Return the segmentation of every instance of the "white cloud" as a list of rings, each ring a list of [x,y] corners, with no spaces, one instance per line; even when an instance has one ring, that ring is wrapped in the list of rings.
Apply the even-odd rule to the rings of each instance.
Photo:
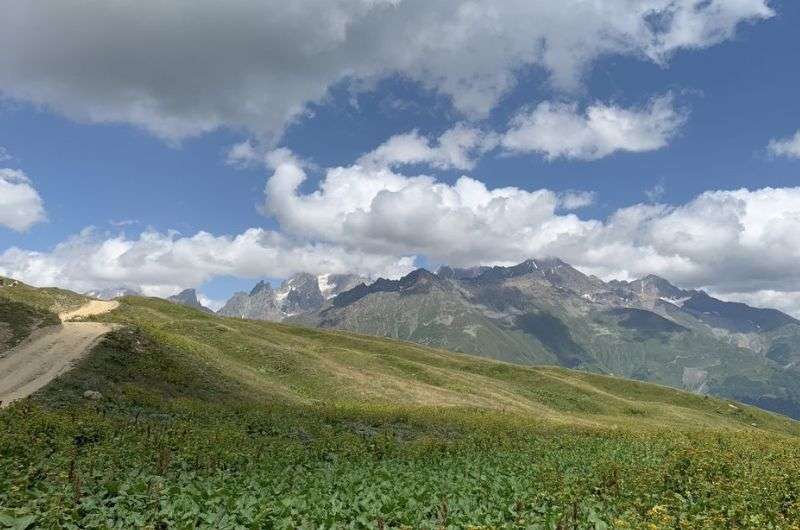
[[[39,222],[44,221],[46,217],[42,199],[24,172],[17,170],[0,168],[0,226],[4,226],[17,231],[24,231]]]
[[[197,297],[200,304],[205,307],[210,309],[215,312],[222,308],[225,305],[226,301],[224,300],[211,299],[204,294],[197,291]]]
[[[654,272],[683,286],[709,288],[721,296],[782,307],[800,316],[797,294],[800,276],[800,187],[708,191],[681,205],[642,203],[619,209],[605,219],[583,218],[570,210],[590,204],[595,195],[587,192],[556,192],[545,189],[494,188],[466,175],[449,184],[428,175],[404,175],[392,167],[388,156],[374,162],[324,169],[318,186],[306,192],[307,166],[286,148],[264,153],[253,150],[253,158],[272,168],[266,184],[263,211],[278,220],[279,232],[253,228],[233,237],[200,232],[192,236],[146,231],[136,238],[85,231],[45,252],[11,248],[0,254],[0,273],[40,285],[59,285],[81,291],[125,285],[141,287],[146,294],[167,295],[187,287],[196,287],[217,276],[260,277],[285,277],[296,272],[354,272],[366,275],[396,277],[412,269],[416,256],[451,265],[510,264],[532,257],[558,256],[585,271],[606,278],[636,278]],[[4,173],[17,184],[28,184],[23,174]]]
[[[393,136],[373,151],[361,157],[356,163],[369,167],[395,167],[413,164],[425,164],[436,169],[458,169],[465,170],[472,169],[476,162],[475,158],[494,148],[497,144],[496,136],[462,124],[459,124],[443,133],[435,143],[419,135],[418,131]]]
[[[768,150],[771,155],[776,156],[780,156],[790,158],[800,159],[800,129],[794,136],[783,139],[772,139],[768,145]]]
[[[561,213],[566,198],[548,190],[529,191],[511,187],[490,189],[475,179],[463,176],[451,185],[427,176],[403,176],[385,168],[367,168],[358,165],[328,169],[317,190],[302,195],[297,191],[307,177],[301,164],[283,151],[267,184],[265,211],[275,217],[285,231],[297,237],[372,253],[424,255],[433,261],[461,265],[512,263],[533,256],[559,256],[573,264],[605,278],[633,278],[655,272],[688,287],[713,287],[718,293],[796,290],[800,277],[800,188],[786,188],[705,192],[684,205],[638,204],[615,211],[607,220],[583,219],[571,213]]]
[[[686,111],[675,109],[672,94],[653,98],[644,108],[626,109],[611,105],[596,104],[586,109],[585,115],[578,115],[576,105],[542,103],[533,111],[520,114],[512,120],[510,129],[502,134],[486,131],[460,123],[446,131],[435,139],[421,135],[418,130],[392,136],[372,151],[356,159],[356,165],[368,171],[392,170],[411,165],[424,165],[430,168],[444,170],[469,170],[474,168],[478,159],[501,145],[511,152],[540,152],[550,160],[561,157],[588,160],[598,159],[619,151],[640,152],[663,148],[686,121]],[[269,157],[287,149],[270,151],[261,143],[251,139],[231,146],[227,154],[226,163],[237,168],[261,165],[272,166]],[[568,197],[563,207],[572,209],[587,205],[589,196],[584,194],[578,206],[568,206],[576,197]]]
[[[654,98],[643,108],[626,109],[615,105],[597,104],[591,105],[583,112],[579,112],[578,105],[546,102],[540,104],[531,111],[521,113],[512,120],[510,130],[503,136],[502,144],[507,150],[518,153],[537,152],[552,160],[560,158],[590,160],[598,159],[619,151],[636,152],[652,151],[665,147],[686,121],[686,112],[675,108],[672,95]]]
[[[233,145],[228,151],[226,157],[226,164],[235,167],[242,168],[254,165],[259,165],[264,163],[263,150],[259,149],[252,140],[247,140]]]
[[[763,20],[774,15],[766,0],[537,0],[470,0],[296,0],[289,3],[276,0],[154,0],[87,2],[80,0],[44,0],[33,2],[5,2],[3,10],[3,30],[0,34],[0,92],[2,96],[46,106],[77,120],[95,123],[120,122],[133,124],[174,142],[224,126],[251,131],[263,139],[275,139],[287,124],[303,116],[309,103],[324,101],[330,87],[345,80],[367,91],[377,80],[396,74],[450,97],[456,109],[468,118],[484,117],[515,84],[517,72],[529,67],[540,67],[558,90],[576,90],[586,70],[600,57],[612,55],[631,56],[664,64],[675,51],[707,47],[730,38],[742,22]],[[42,28],[47,27],[47,39],[41,39]]]
[[[133,240],[122,235],[111,236],[88,229],[59,244],[50,253],[11,248],[0,254],[0,273],[40,286],[57,285],[83,292],[94,289],[113,288],[123,285],[139,287],[146,295],[168,296],[188,287],[196,287],[217,276],[260,277],[286,277],[299,271],[376,273],[396,277],[412,270],[414,258],[377,255],[349,250],[323,243],[305,243],[294,241],[278,233],[254,228],[236,236],[216,236],[202,231],[190,237],[182,237],[177,232],[163,233],[148,230]]]
[[[576,260],[605,276],[620,275],[638,276],[647,271],[662,275],[691,287],[707,286],[720,293],[733,292],[754,292],[766,290],[795,291],[800,278],[796,265],[800,253],[800,188],[765,188],[757,190],[710,191],[702,194],[686,204],[675,207],[660,205],[637,205],[617,211],[600,230],[585,241],[588,249],[564,249],[563,255],[576,255]]]
[[[251,229],[237,236],[220,236],[202,232],[189,237],[148,231],[135,238],[105,235],[88,230],[43,253],[15,248],[0,253],[0,273],[41,285],[59,285],[78,290],[134,285],[153,295],[168,295],[186,287],[198,286],[216,276],[285,277],[297,271],[326,272],[352,271],[366,275],[396,277],[412,269],[416,255],[451,265],[508,264],[539,256],[558,256],[589,273],[606,278],[633,278],[652,273],[661,275],[682,286],[710,288],[720,296],[784,308],[800,316],[797,293],[800,275],[800,188],[775,188],[708,191],[681,205],[637,204],[615,211],[605,220],[586,218],[565,211],[565,195],[546,190],[525,190],[512,187],[491,189],[478,180],[464,176],[451,185],[426,175],[404,176],[386,168],[367,168],[357,165],[327,169],[318,189],[303,194],[299,190],[306,177],[303,165],[285,148],[267,156],[275,171],[268,179],[265,211],[278,220],[281,232]]]
[[[307,176],[302,165],[284,150],[274,156],[274,172],[267,182],[265,212],[275,217],[284,230],[296,237],[326,241],[351,248],[360,248],[368,252],[402,254],[424,254],[438,261],[461,264],[484,259],[489,255],[510,256],[522,237],[526,241],[547,240],[562,227],[581,223],[574,216],[554,216],[560,198],[547,189],[529,192],[513,187],[490,190],[480,181],[464,176],[451,186],[428,176],[407,177],[385,168],[371,168],[358,165],[328,169],[317,191],[303,195],[297,192]]]
[[[559,206],[565,210],[574,210],[586,207],[594,203],[596,198],[596,192],[588,191],[570,190],[559,195]]]
[[[10,160],[13,158],[12,156],[5,147],[1,146],[0,147],[0,162],[5,162]]]

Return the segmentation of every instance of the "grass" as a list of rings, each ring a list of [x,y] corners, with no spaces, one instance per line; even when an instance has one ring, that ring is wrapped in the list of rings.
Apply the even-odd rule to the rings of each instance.
[[[29,286],[23,283],[6,278],[0,276],[0,299],[24,304],[39,310],[55,313],[76,309],[87,302],[89,298],[67,290],[56,288],[37,288]]]
[[[483,408],[527,414],[559,423],[659,429],[666,422],[686,429],[713,428],[753,429],[753,422],[760,429],[800,434],[799,424],[752,407],[737,405],[734,410],[726,401],[694,395],[661,386],[552,367],[526,367],[422,347],[415,344],[353,334],[269,323],[217,317],[155,299],[125,298],[120,309],[101,317],[105,321],[120,323],[136,330],[158,347],[173,352],[162,358],[185,359],[187,364],[210,375],[202,380],[217,381],[226,380],[241,387],[241,392],[257,402],[300,404],[327,403],[377,403],[414,406],[442,406]],[[186,374],[185,365],[174,371]],[[154,376],[163,377],[167,372],[161,370]],[[631,417],[630,408],[640,411]]]
[[[59,319],[54,314],[23,303],[15,302],[0,297],[0,353],[15,346],[37,329],[45,326],[59,324]]]
[[[797,423],[753,408],[653,385],[556,368],[520,367],[383,339],[276,324],[221,318],[154,299],[126,298],[119,309],[100,318],[127,325],[109,336],[80,365],[35,396],[0,413],[0,527],[89,528],[466,528],[797,528],[800,521],[800,448]],[[98,402],[82,399],[84,390],[100,390],[105,398]]]

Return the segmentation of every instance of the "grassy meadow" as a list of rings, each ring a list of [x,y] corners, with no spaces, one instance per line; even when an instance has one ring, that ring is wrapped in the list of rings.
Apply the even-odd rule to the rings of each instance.
[[[269,323],[225,319],[155,299],[126,298],[119,309],[98,319],[126,325],[108,336],[80,365],[31,398],[0,412],[0,528],[596,528],[800,528],[800,424],[752,407],[644,383],[550,367],[522,367],[376,338]],[[105,398],[96,402],[82,398],[86,390],[100,391]]]

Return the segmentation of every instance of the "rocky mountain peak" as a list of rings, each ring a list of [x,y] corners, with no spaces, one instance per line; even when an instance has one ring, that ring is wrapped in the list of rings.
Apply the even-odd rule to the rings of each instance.
[[[199,304],[199,299],[198,301],[196,290],[189,288],[191,289],[186,289],[175,295],[169,297],[170,300],[175,302],[182,303],[186,305],[190,305]]]
[[[629,282],[612,282],[610,283],[631,292],[640,297],[646,301],[653,301],[662,300],[674,303],[680,303],[691,296],[696,292],[683,290],[675,286],[665,279],[651,274],[640,279]]]
[[[368,282],[368,279],[355,274],[324,274],[318,276],[317,279],[319,288],[325,299],[328,300],[343,292],[351,289],[362,283]]]
[[[294,275],[282,282],[281,289],[299,289],[312,288],[314,287],[319,288],[317,276],[308,273],[302,272]]]
[[[566,289],[582,295],[599,291],[606,289],[605,283],[593,276],[588,276],[558,258],[543,258],[541,259],[529,259],[511,267],[495,267],[487,268],[475,279],[479,284],[495,282],[530,276],[536,281],[544,280],[555,288]]]
[[[527,260],[520,265],[526,265],[536,270],[554,270],[563,267],[573,268],[573,267],[560,259],[552,257],[545,257],[547,258],[531,259]]]
[[[439,278],[434,274],[423,268],[421,268],[413,271],[399,280],[401,287],[409,287],[420,284],[425,284],[438,282]]]
[[[301,272],[283,281],[279,288],[273,289],[269,282],[263,281],[258,282],[249,293],[236,293],[218,313],[227,316],[263,320],[280,321],[288,317],[318,310],[331,298],[356,286],[365,279],[355,274],[327,274],[317,275]]]
[[[352,303],[371,294],[383,292],[396,292],[404,294],[420,294],[429,292],[434,288],[448,288],[442,277],[422,268],[413,271],[399,280],[392,280],[380,278],[370,285],[363,283],[348,291],[341,293],[333,299],[333,306],[341,307]]]
[[[288,315],[291,315],[316,310],[324,304],[325,300],[320,289],[317,276],[307,273],[298,273],[282,283],[281,287],[278,291],[277,296],[282,311]]]
[[[192,288],[181,291],[176,295],[171,296],[166,299],[172,302],[208,312],[212,311],[201,304],[198,299],[196,290]]]
[[[262,280],[256,284],[250,292],[250,296],[254,296],[262,292],[272,293],[273,291],[272,287],[270,283]]]
[[[480,266],[465,268],[456,268],[444,265],[439,267],[435,275],[443,279],[454,279],[458,280],[471,279],[478,277],[491,267]]]
[[[141,296],[142,294],[140,290],[135,288],[121,286],[119,287],[99,289],[90,291],[83,293],[87,296],[101,300],[111,300],[125,296]]]

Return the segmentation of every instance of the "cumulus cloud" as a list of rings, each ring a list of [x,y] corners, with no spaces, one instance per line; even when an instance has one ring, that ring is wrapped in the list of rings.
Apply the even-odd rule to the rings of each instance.
[[[226,155],[226,164],[238,168],[243,168],[255,165],[260,165],[265,163],[263,149],[259,148],[253,140],[247,140],[231,146]]]
[[[396,277],[412,270],[414,258],[379,255],[350,251],[324,243],[305,243],[294,241],[276,232],[253,228],[235,236],[216,236],[203,231],[187,238],[175,232],[164,233],[148,230],[135,239],[120,235],[111,236],[88,229],[59,244],[50,253],[13,248],[0,253],[0,273],[37,285],[57,285],[83,292],[94,289],[115,288],[122,285],[139,287],[146,295],[165,296],[173,294],[184,288],[198,286],[216,276],[232,276],[258,278],[265,276],[286,277],[299,271],[376,273]]]
[[[585,271],[606,278],[637,278],[651,273],[659,274],[684,287],[712,289],[718,295],[765,305],[776,305],[799,315],[796,294],[800,279],[800,188],[773,188],[708,191],[681,205],[639,203],[617,210],[605,219],[583,218],[568,210],[590,201],[591,195],[557,193],[546,189],[492,188],[466,175],[449,184],[427,175],[406,176],[386,167],[369,167],[358,164],[326,169],[317,188],[305,192],[306,166],[288,150],[280,149],[265,156],[273,170],[267,181],[264,212],[278,220],[280,232],[253,228],[233,237],[201,232],[192,236],[146,231],[136,238],[86,231],[43,253],[13,247],[0,254],[0,273],[41,285],[59,285],[80,290],[135,284],[151,295],[164,295],[201,284],[216,276],[285,277],[295,272],[355,272],[366,275],[396,277],[413,269],[416,256],[425,256],[430,262],[456,265],[511,264],[531,257],[558,256]]]
[[[361,156],[356,163],[369,168],[400,167],[408,165],[421,164],[437,169],[456,169],[465,170],[472,169],[480,156],[493,149],[497,144],[497,135],[462,124],[457,124],[434,140],[423,135],[416,130],[392,136],[372,151]],[[263,165],[272,166],[270,158],[281,151],[265,149],[264,145],[252,139],[232,145],[226,155],[226,164],[239,168]]]
[[[0,273],[40,285],[59,285],[78,290],[134,285],[153,295],[167,295],[218,276],[259,277],[285,277],[299,271],[322,272],[353,272],[374,276],[396,277],[411,270],[418,255],[432,262],[460,266],[515,263],[530,257],[558,256],[585,271],[606,278],[637,278],[653,272],[689,288],[708,288],[720,296],[766,305],[776,305],[800,315],[797,293],[800,272],[800,187],[706,191],[684,204],[638,203],[617,210],[603,220],[579,216],[574,210],[594,201],[594,195],[586,192],[555,192],[547,189],[493,188],[467,175],[448,183],[426,174],[404,175],[387,160],[324,169],[319,183],[309,190],[307,165],[286,148],[258,154],[257,159],[269,167],[263,212],[278,221],[278,232],[254,228],[232,237],[201,232],[191,236],[147,230],[135,238],[87,230],[43,253],[14,247],[0,254]],[[28,183],[24,175],[15,175],[15,183]]]
[[[46,216],[42,199],[24,172],[6,168],[0,168],[0,225],[16,231],[25,231],[33,225],[44,220]]]
[[[772,139],[768,145],[768,151],[771,155],[790,158],[800,159],[800,129],[794,136],[783,139]]]
[[[223,127],[249,130],[263,139],[275,139],[287,124],[304,116],[310,102],[324,101],[331,87],[344,81],[367,91],[379,79],[398,74],[450,98],[456,110],[469,118],[483,118],[514,85],[516,73],[529,67],[540,68],[558,90],[574,90],[591,64],[601,56],[624,55],[664,64],[675,51],[707,47],[730,38],[741,23],[763,20],[774,15],[766,0],[612,0],[589,2],[582,0],[510,0],[495,2],[488,0],[315,0],[277,1],[149,0],[102,2],[75,0],[44,0],[33,2],[7,2],[3,10],[3,30],[0,34],[0,91],[3,96],[46,106],[81,122],[128,122],[173,142]],[[43,26],[47,28],[47,39],[40,39]]]
[[[581,112],[575,104],[543,102],[530,111],[521,112],[512,120],[510,130],[502,137],[502,146],[512,152],[520,153],[537,152],[552,160],[560,158],[588,160],[595,160],[619,151],[636,152],[652,151],[665,147],[686,121],[686,112],[675,108],[673,96],[667,95],[654,98],[644,107],[628,109],[614,105],[596,104],[590,106]]]
[[[464,176],[451,185],[426,175],[404,176],[386,168],[368,168],[358,165],[328,169],[316,190],[304,194],[298,191],[307,177],[303,165],[286,150],[275,156],[275,169],[266,186],[265,212],[275,217],[284,230],[295,237],[326,241],[342,247],[377,253],[425,255],[430,261],[461,265],[513,263],[532,256],[558,256],[591,273],[607,278],[634,278],[655,272],[688,287],[711,287],[722,293],[794,290],[800,281],[800,192],[800,188],[768,188],[753,190],[709,191],[682,205],[638,204],[617,210],[605,220],[584,219],[565,211],[566,202],[577,208],[590,197],[569,197],[547,190],[530,191],[512,187],[491,189],[478,180]]]
[[[303,195],[298,190],[307,177],[303,165],[284,150],[274,156],[274,172],[267,182],[264,211],[275,217],[283,229],[294,236],[327,241],[340,245],[378,253],[424,254],[435,260],[460,265],[491,255],[510,256],[519,242],[512,240],[522,235],[526,241],[549,239],[563,225],[581,224],[574,216],[558,216],[554,213],[559,204],[558,195],[548,190],[527,191],[512,187],[489,190],[481,181],[463,175],[453,186],[426,175],[408,177],[394,172],[388,168],[370,168],[358,165],[328,169],[317,190]]]
[[[625,109],[614,105],[596,104],[587,108],[584,114],[578,113],[577,105],[542,103],[532,111],[519,114],[511,122],[509,130],[504,133],[491,132],[460,123],[435,138],[424,136],[417,130],[392,136],[373,150],[358,158],[355,164],[366,170],[398,169],[410,165],[421,165],[440,170],[472,170],[480,157],[500,146],[511,152],[538,152],[551,160],[559,157],[588,160],[599,159],[618,151],[641,152],[663,148],[686,121],[687,112],[675,108],[672,94],[653,98],[642,108]],[[286,149],[270,151],[264,144],[252,139],[231,146],[227,153],[226,164],[236,167],[247,167],[260,165],[273,166],[269,158]],[[563,205],[567,210],[590,204],[589,195],[569,196]]]
[[[420,135],[416,130],[405,134],[395,135],[371,152],[361,157],[357,163],[369,167],[394,167],[413,164],[425,164],[436,169],[456,169],[465,170],[472,169],[476,162],[476,158],[497,146],[497,135],[459,124],[444,133],[434,142]]]
[[[564,249],[563,255],[575,255],[577,261],[605,276],[623,275],[640,276],[646,270],[665,276],[690,287],[710,287],[721,293],[795,290],[800,280],[800,274],[795,265],[800,257],[800,188],[764,188],[757,190],[708,191],[681,206],[649,205],[636,205],[616,211],[603,226],[586,241],[588,249]]]

